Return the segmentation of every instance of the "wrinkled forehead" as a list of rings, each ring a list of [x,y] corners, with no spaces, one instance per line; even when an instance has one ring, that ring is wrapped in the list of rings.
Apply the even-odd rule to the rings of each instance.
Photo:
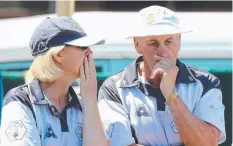
[[[175,40],[180,37],[178,36],[181,34],[169,34],[167,35],[160,35],[148,36],[140,37],[141,40],[148,41],[152,41],[154,40],[157,41],[155,40],[160,41],[165,41],[169,39],[174,39]]]

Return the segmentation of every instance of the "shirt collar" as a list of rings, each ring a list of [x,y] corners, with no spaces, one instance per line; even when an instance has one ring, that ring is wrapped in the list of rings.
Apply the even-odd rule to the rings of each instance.
[[[37,79],[35,79],[31,81],[28,85],[29,93],[29,97],[30,99],[33,104],[41,105],[45,104],[49,104],[47,100],[46,100],[41,88],[40,83],[41,82]],[[69,87],[69,93],[71,97],[71,100],[69,102],[67,106],[67,108],[73,107],[81,109],[81,106],[76,93],[75,92],[72,87]]]
[[[141,56],[137,58],[134,61],[126,67],[124,71],[120,86],[122,88],[128,87],[132,87],[139,86],[140,85],[140,81],[138,77],[138,74],[137,69],[138,65],[142,60],[143,62],[143,57]],[[179,69],[177,76],[176,83],[176,84],[181,83],[188,84],[196,82],[196,78],[194,76],[190,71],[188,67],[183,63],[179,61],[179,59],[178,58],[176,64]]]

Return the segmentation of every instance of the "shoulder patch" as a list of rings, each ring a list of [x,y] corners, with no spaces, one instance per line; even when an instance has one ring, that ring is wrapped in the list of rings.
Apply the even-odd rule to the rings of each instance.
[[[5,132],[5,133],[9,139],[10,141],[21,140],[22,140],[25,135],[27,131],[26,127],[25,126],[21,120],[16,120],[18,121],[12,121],[10,122],[8,127],[6,131]]]

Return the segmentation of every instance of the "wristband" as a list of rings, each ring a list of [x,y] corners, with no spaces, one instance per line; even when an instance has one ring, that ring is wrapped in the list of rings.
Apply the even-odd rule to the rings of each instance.
[[[166,99],[166,105],[168,105],[169,107],[169,105],[171,101],[171,100],[175,99],[178,95],[176,91],[174,90]]]

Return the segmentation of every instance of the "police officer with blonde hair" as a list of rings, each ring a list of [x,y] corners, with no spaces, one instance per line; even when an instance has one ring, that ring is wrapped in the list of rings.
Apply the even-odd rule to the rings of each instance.
[[[108,78],[103,84],[100,89],[98,98],[100,113],[110,140],[112,146],[137,146],[141,145],[148,146],[178,146],[182,145],[193,146],[215,146],[224,142],[226,138],[224,116],[224,106],[222,103],[222,93],[219,79],[212,74],[187,66],[178,59],[178,54],[181,44],[181,34],[189,31],[180,27],[178,18],[174,12],[164,7],[158,6],[150,6],[139,11],[139,23],[138,28],[131,36],[133,39],[136,50],[141,56],[137,58],[122,71]]]
[[[6,95],[3,103],[1,127],[1,145],[4,146],[78,146],[108,146],[109,143],[106,137],[98,111],[97,100],[97,83],[95,66],[90,46],[104,43],[104,40],[87,36],[80,26],[72,18],[66,17],[54,17],[52,18],[47,18],[37,26],[31,38],[30,45],[32,55],[35,57],[27,74],[26,77],[28,83],[10,90]],[[80,95],[76,95],[71,85],[77,78],[80,78],[81,86],[81,91]]]

